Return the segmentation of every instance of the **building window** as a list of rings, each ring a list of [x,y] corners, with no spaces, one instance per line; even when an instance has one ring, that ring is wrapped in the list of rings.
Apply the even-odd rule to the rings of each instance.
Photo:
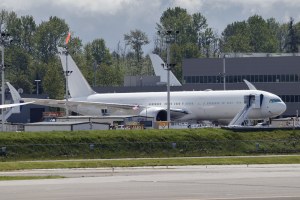
[[[212,83],[212,76],[208,76],[208,81],[206,82],[211,83]]]
[[[191,83],[191,76],[187,76],[186,78],[186,82],[189,83]]]
[[[237,78],[237,82],[240,82],[238,83],[243,82],[242,76],[240,75],[238,75]]]
[[[292,73],[290,76],[290,82],[294,82],[294,75]]]
[[[279,75],[231,75],[225,76],[226,80],[226,83],[241,83],[245,79],[251,82],[260,83],[265,83],[270,82],[268,83],[288,82],[300,82],[300,79],[298,74],[283,74]],[[184,76],[184,82],[189,84],[210,83],[223,83],[223,76]]]
[[[295,102],[295,100],[294,95],[291,95],[290,98],[290,102]]]
[[[285,82],[285,75],[281,75],[281,82]]]
[[[280,82],[280,75],[276,75],[276,82]]]
[[[195,83],[195,76],[192,76],[191,79],[191,83]]]
[[[290,95],[286,95],[286,102],[290,102]]]
[[[289,75],[286,75],[286,82],[290,82]]]
[[[217,83],[217,77],[216,76],[212,76],[212,83]]]
[[[203,76],[200,76],[200,83],[203,83]]]
[[[242,75],[242,82],[245,78],[247,81],[246,75]]]

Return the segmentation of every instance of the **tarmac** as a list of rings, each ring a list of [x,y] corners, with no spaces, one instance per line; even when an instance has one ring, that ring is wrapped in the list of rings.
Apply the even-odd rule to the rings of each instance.
[[[150,200],[159,199],[164,200],[168,199],[185,200],[225,200],[230,199],[247,200],[265,200],[278,199],[289,200],[300,199],[300,164],[292,164],[290,165],[237,165],[215,166],[214,165],[202,166],[150,167],[118,168],[66,169],[34,170],[28,170],[5,172],[1,172],[0,176],[15,176],[26,175],[24,176],[38,175],[42,176],[49,175],[59,175],[67,177],[62,179],[29,180],[15,181],[0,181],[0,191],[1,199],[6,200],[20,199],[25,200],[39,199],[40,200],[79,200],[83,199],[87,200],[106,199],[114,200],[121,199],[141,199]]]

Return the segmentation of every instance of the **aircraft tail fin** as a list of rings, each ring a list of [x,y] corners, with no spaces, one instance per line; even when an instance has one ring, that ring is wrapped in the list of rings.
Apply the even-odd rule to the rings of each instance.
[[[167,70],[163,69],[162,64],[166,64],[164,62],[158,55],[154,54],[151,54],[149,55],[153,66],[154,70],[156,76],[160,76],[161,80],[161,82],[163,82],[167,83]],[[173,86],[182,86],[181,84],[172,72],[170,72],[170,85]]]
[[[21,97],[17,90],[8,82],[6,82],[6,84],[8,87],[10,91],[13,101],[14,104],[22,103],[19,101],[21,101]],[[20,113],[20,107],[18,106],[12,108],[12,113]]]
[[[68,78],[68,87],[70,95],[72,98],[88,96],[95,93],[90,86],[86,80],[77,66],[75,62],[69,54],[68,55],[67,59],[68,65],[68,71],[70,72]],[[64,52],[64,49],[62,47],[58,47],[59,56],[61,60],[62,66],[64,71],[66,71],[66,55],[62,52]]]

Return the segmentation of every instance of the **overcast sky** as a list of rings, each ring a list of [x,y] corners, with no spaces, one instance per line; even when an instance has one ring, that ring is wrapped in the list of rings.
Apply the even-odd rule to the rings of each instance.
[[[235,21],[242,21],[255,14],[261,15],[265,19],[273,17],[278,21],[282,23],[288,21],[290,17],[294,18],[296,22],[300,21],[300,0],[0,0],[0,9],[17,12],[18,16],[27,15],[32,15],[37,23],[48,20],[50,16],[57,16],[66,20],[74,34],[82,39],[84,43],[90,42],[97,38],[103,38],[111,51],[115,50],[119,41],[123,42],[123,37],[125,33],[129,33],[130,30],[139,29],[145,32],[152,41],[156,31],[155,28],[163,12],[168,8],[178,6],[187,9],[190,14],[197,12],[201,13],[207,18],[209,26],[220,34],[227,25]],[[153,42],[149,43],[145,53],[153,48]]]

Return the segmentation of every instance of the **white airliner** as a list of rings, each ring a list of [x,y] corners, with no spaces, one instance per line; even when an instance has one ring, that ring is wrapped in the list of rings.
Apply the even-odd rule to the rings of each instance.
[[[238,116],[238,114],[242,115],[246,114],[248,119],[261,119],[272,118],[281,115],[286,109],[286,105],[277,95],[264,91],[253,89],[248,90],[205,91],[187,91],[171,92],[170,97],[170,110],[171,120],[225,120],[230,121]],[[92,89],[76,65],[71,56],[68,56],[68,71],[73,71],[68,78],[68,84],[70,96],[67,103],[69,110],[76,112],[83,115],[118,115],[122,114],[127,115],[131,114],[145,116],[150,116],[159,121],[167,121],[167,92],[153,92],[131,93],[113,93],[99,94],[92,90]],[[66,100],[36,99],[26,99],[26,101],[35,101],[35,104],[46,105],[65,108],[66,104]],[[66,71],[66,56],[59,53],[64,71]],[[59,48],[60,53],[63,50]]]

